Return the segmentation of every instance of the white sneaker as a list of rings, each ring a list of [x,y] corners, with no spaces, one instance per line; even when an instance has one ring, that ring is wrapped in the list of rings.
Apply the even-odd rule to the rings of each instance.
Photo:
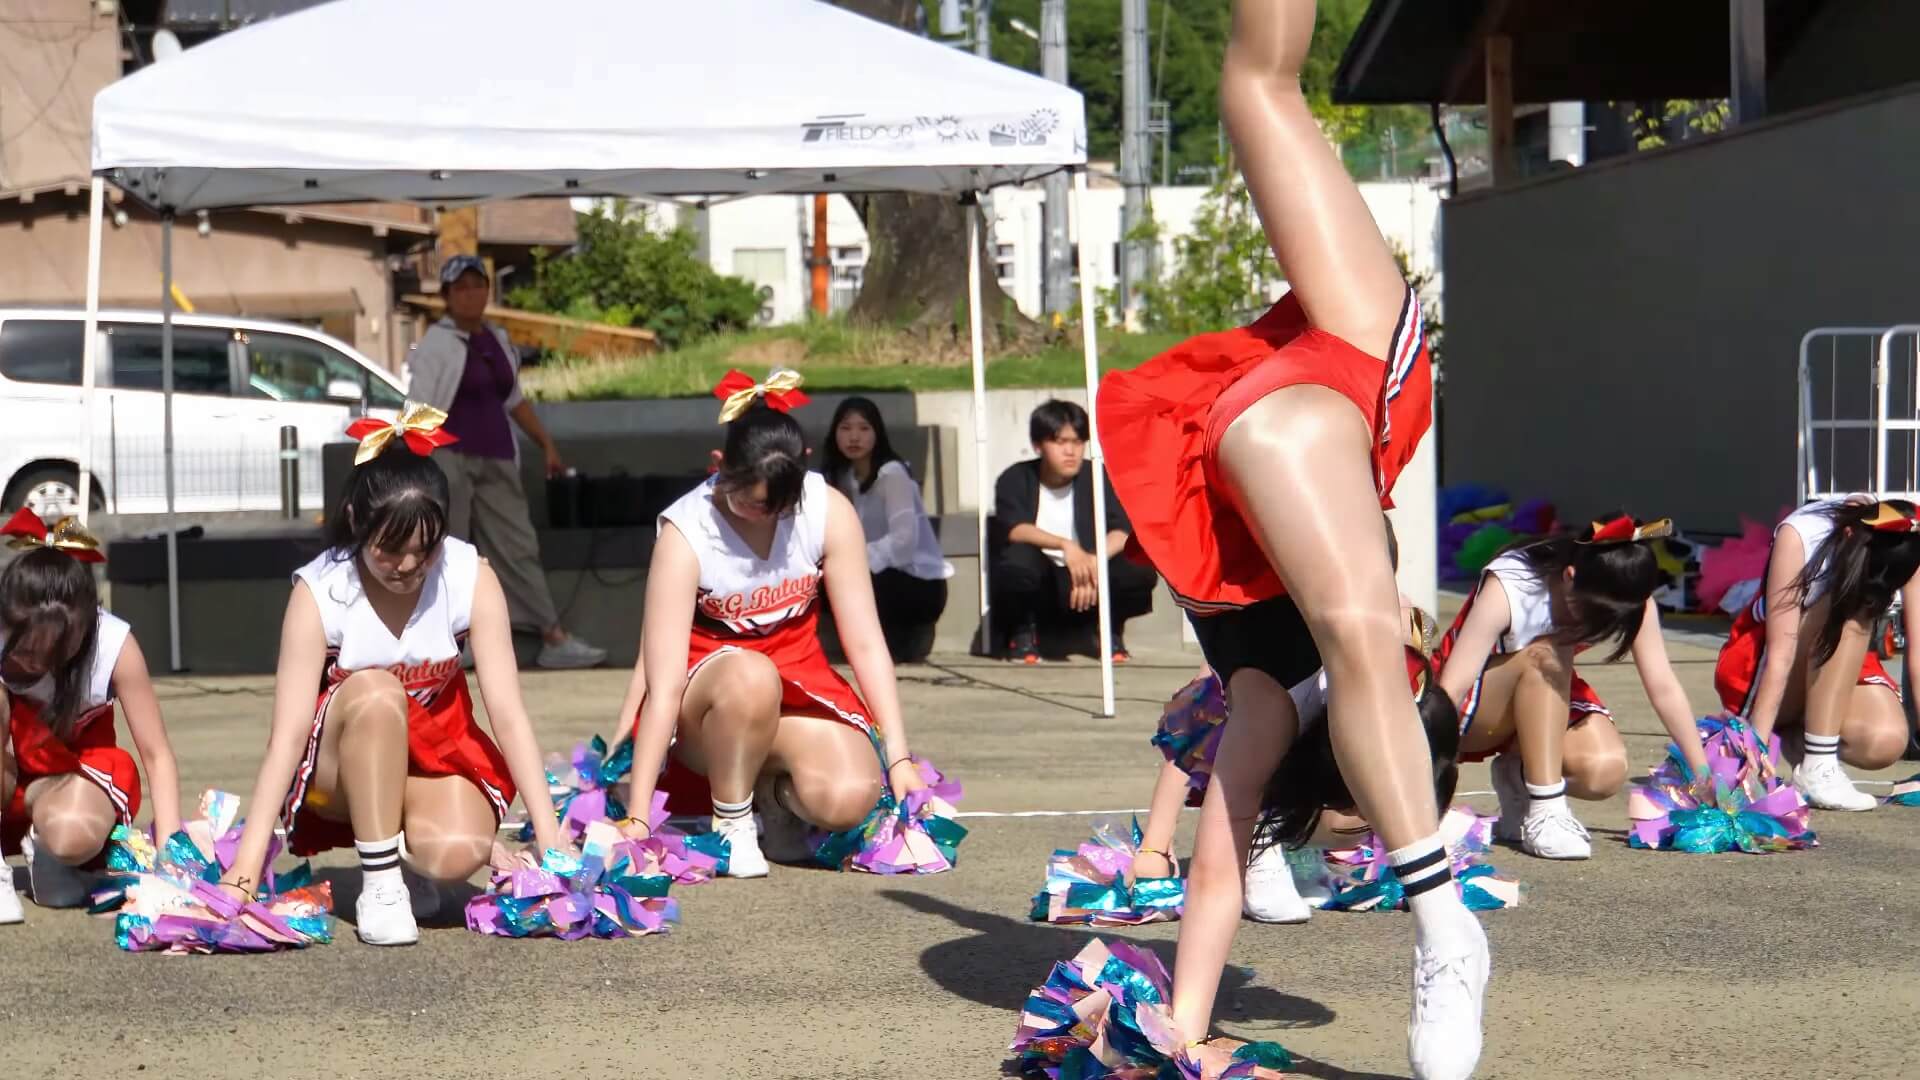
[[[761,818],[759,844],[764,855],[771,861],[785,863],[803,863],[811,861],[813,851],[807,840],[809,825],[789,808],[780,798],[775,784],[762,784],[756,792],[756,803]]]
[[[24,914],[22,904],[14,885],[12,867],[0,860],[0,925],[24,923]]]
[[[1490,953],[1483,926],[1469,914],[1470,936],[1444,950],[1429,949],[1416,943],[1413,972],[1413,1009],[1409,1027],[1409,1060],[1415,1080],[1467,1080],[1472,1074],[1481,1054],[1484,995],[1490,974]]]
[[[1253,855],[1244,877],[1243,911],[1248,918],[1258,922],[1291,924],[1307,922],[1311,915],[1311,910],[1296,888],[1292,870],[1283,847],[1277,843]]]
[[[592,646],[576,636],[569,634],[558,644],[543,644],[536,660],[538,668],[561,670],[590,668],[598,666],[604,662],[607,655],[606,650]]]
[[[1563,860],[1581,860],[1591,857],[1591,841],[1588,831],[1562,802],[1556,809],[1526,815],[1521,827],[1521,846],[1526,853],[1541,858]]]
[[[30,830],[22,842],[22,850],[28,864],[30,890],[37,906],[49,908],[71,908],[85,905],[90,902],[93,876],[62,862],[36,844],[36,835]]]
[[[713,818],[713,831],[730,842],[725,876],[736,878],[760,878],[769,875],[769,864],[759,845],[758,833],[752,815],[733,818]]]
[[[415,944],[420,937],[407,885],[398,876],[370,884],[361,892],[356,903],[356,934],[363,943],[378,946],[394,946]]]
[[[1516,843],[1522,839],[1522,825],[1530,805],[1521,758],[1517,752],[1507,751],[1495,756],[1490,765],[1492,784],[1499,803],[1499,817],[1494,826],[1494,839]],[[1441,807],[1443,815],[1447,808]]]
[[[1825,810],[1844,811],[1865,811],[1875,809],[1879,804],[1876,798],[1857,789],[1834,755],[1813,755],[1806,758],[1792,776],[1793,787],[1814,807]]]

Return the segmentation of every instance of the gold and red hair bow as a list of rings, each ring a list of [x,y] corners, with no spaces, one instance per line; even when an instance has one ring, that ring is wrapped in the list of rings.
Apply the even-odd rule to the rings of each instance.
[[[345,433],[360,443],[353,463],[358,466],[377,457],[392,445],[397,436],[418,456],[429,456],[433,450],[457,442],[457,437],[442,428],[447,418],[445,412],[431,406],[409,401],[397,421],[391,422],[371,417],[362,417],[348,426]]]
[[[1862,524],[1875,531],[1901,533],[1920,532],[1920,516],[1903,512],[1889,502],[1881,501],[1876,504],[1874,514],[1870,517],[1863,519]]]
[[[102,563],[106,560],[98,540],[86,531],[74,516],[61,517],[50,529],[30,508],[22,507],[0,529],[0,534],[9,537],[8,547],[17,551],[46,548],[60,551],[81,562]]]
[[[1431,667],[1429,660],[1431,653],[1434,624],[1424,611],[1415,607],[1410,614],[1408,639],[1403,649],[1410,689],[1417,703],[1428,689]]]
[[[803,380],[799,372],[789,369],[782,369],[772,372],[765,382],[755,382],[752,377],[737,369],[730,371],[714,388],[713,395],[723,401],[718,423],[727,424],[744,414],[757,399],[764,397],[769,407],[781,412],[787,412],[809,403],[810,398],[799,389]]]
[[[1581,543],[1598,544],[1634,542],[1669,537],[1675,532],[1670,518],[1664,518],[1638,525],[1630,516],[1622,515],[1607,521],[1593,521],[1588,531],[1589,535],[1581,539]]]

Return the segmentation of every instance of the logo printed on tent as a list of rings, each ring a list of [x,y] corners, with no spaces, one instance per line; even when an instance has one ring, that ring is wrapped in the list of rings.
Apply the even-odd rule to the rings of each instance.
[[[863,142],[882,140],[897,142],[913,140],[914,124],[854,123],[866,114],[827,114],[802,124],[804,144],[832,141],[843,142]]]
[[[1003,123],[995,125],[989,132],[990,146],[1044,146],[1060,121],[1056,111],[1050,108],[1042,108],[1036,110],[1017,125]]]

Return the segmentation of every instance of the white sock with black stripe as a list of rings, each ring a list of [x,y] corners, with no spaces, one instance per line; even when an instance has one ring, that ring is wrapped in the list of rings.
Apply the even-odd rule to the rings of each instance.
[[[1564,778],[1550,785],[1537,785],[1529,782],[1525,785],[1529,795],[1528,818],[1533,818],[1568,812],[1566,798],[1566,785]]]
[[[1816,758],[1824,758],[1827,763],[1836,762],[1840,739],[1838,735],[1817,735],[1807,731],[1804,735],[1804,745],[1805,763],[1810,764],[1817,764]]]
[[[716,826],[723,821],[732,821],[750,817],[753,811],[754,799],[751,791],[746,798],[738,802],[728,802],[716,798],[712,799],[712,812]]]
[[[1411,845],[1389,852],[1389,861],[1404,890],[1411,911],[1415,918],[1417,938],[1424,944],[1433,945],[1437,936],[1448,937],[1461,934],[1462,918],[1472,921],[1453,883],[1450,863],[1440,832],[1436,833]]]
[[[375,841],[354,840],[363,874],[363,888],[369,888],[379,883],[401,883],[401,856],[400,852],[401,834],[389,838]]]

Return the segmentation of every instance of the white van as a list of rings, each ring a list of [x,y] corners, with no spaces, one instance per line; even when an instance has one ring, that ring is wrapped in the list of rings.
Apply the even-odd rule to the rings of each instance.
[[[174,315],[174,389],[175,505],[182,513],[278,509],[280,428],[296,428],[300,450],[300,505],[304,513],[321,509],[320,446],[343,440],[350,419],[369,412],[391,418],[405,404],[403,382],[337,339],[298,325],[223,316]],[[81,389],[84,312],[58,308],[0,308],[0,510],[30,505],[45,518],[78,511],[77,459],[85,415]],[[161,362],[161,315],[154,311],[100,311],[92,463],[94,509],[135,515],[165,510],[164,425]]]

